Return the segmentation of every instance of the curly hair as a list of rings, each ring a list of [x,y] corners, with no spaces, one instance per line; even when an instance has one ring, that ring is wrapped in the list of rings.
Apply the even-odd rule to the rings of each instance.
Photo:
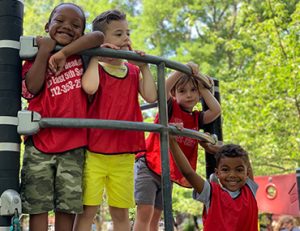
[[[233,158],[239,157],[243,159],[246,162],[244,163],[249,163],[249,155],[247,151],[243,149],[240,145],[234,144],[227,144],[223,146],[222,146],[220,150],[215,154],[216,164],[218,166],[220,162],[220,160],[226,157]]]

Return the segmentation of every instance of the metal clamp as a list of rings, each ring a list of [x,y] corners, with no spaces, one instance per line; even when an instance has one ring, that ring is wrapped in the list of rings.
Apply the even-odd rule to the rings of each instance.
[[[30,36],[21,36],[20,39],[20,50],[19,52],[20,58],[25,60],[32,59],[35,57],[38,51],[38,45],[37,47],[36,37]]]
[[[18,121],[17,132],[22,135],[29,135],[36,134],[40,129],[39,121],[41,120],[41,116],[39,113],[31,111],[25,110],[18,112]]]
[[[16,210],[17,211],[20,213],[21,213],[21,201],[19,193],[14,190],[10,189],[4,191],[1,196],[0,199],[0,216],[7,216],[14,215]]]

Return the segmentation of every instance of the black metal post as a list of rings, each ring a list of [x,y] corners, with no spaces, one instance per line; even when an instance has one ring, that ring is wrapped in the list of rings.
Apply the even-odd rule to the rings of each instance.
[[[23,1],[19,0],[2,0],[0,3],[0,196],[7,189],[19,190],[19,174],[20,152],[20,138],[17,132],[17,113],[21,108],[21,99],[20,95],[21,91],[21,61],[19,55],[20,44],[19,39],[22,34],[23,28]],[[11,222],[11,216],[0,216],[0,231],[8,230]]]
[[[296,178],[298,193],[298,197],[299,209],[300,211],[300,167],[296,169]]]
[[[204,130],[205,132],[209,132],[211,134],[216,134],[218,138],[219,141],[223,141],[222,127],[221,114],[216,120],[211,123],[204,126]],[[205,152],[206,168],[206,174],[207,180],[211,174],[214,173],[214,170],[216,166],[216,162],[214,156],[211,154],[207,152]],[[216,79],[214,79],[214,95],[215,97],[221,105],[219,86],[219,81]],[[208,108],[204,101],[202,103],[204,111],[205,110]]]

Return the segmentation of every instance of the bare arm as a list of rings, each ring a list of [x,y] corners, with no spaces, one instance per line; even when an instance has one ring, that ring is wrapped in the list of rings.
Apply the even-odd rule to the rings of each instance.
[[[204,179],[194,171],[186,157],[180,148],[174,136],[170,136],[170,149],[177,166],[183,175],[197,192],[200,193],[202,192],[204,185]]]
[[[89,63],[87,70],[84,73],[82,79],[82,87],[85,92],[89,95],[94,95],[97,90],[99,85],[99,81],[98,62],[99,57],[97,56],[94,57],[93,56]]]
[[[38,47],[39,48],[36,57],[32,66],[28,72],[27,72],[25,80],[28,91],[33,94],[37,94],[41,89],[43,86],[45,80],[45,76],[48,65],[48,60],[56,44],[56,42],[50,38],[46,37],[38,36],[36,39]]]
[[[104,40],[104,36],[102,32],[96,31],[95,32],[87,33],[71,43],[67,45],[50,57],[49,62],[49,66],[52,72],[58,74],[61,72],[65,64],[67,58],[72,55],[91,48],[98,47],[102,44]]]
[[[148,103],[152,103],[156,101],[157,99],[157,91],[155,82],[151,72],[148,64],[144,64],[140,66],[139,66],[142,76],[142,77],[139,82],[139,91],[141,95]]]
[[[200,93],[204,100],[208,108],[205,112],[204,110],[203,123],[206,124],[207,124],[215,120],[221,113],[221,108],[219,103],[209,90],[203,86],[199,79],[199,88]]]

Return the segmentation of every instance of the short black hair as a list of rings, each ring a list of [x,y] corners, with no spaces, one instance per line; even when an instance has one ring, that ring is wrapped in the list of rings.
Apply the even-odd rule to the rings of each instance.
[[[224,157],[234,158],[239,157],[243,159],[248,165],[249,161],[249,155],[247,151],[243,149],[240,145],[234,144],[227,144],[223,146],[222,146],[220,150],[214,155],[216,160],[216,165],[218,168],[221,159],[226,158]]]
[[[119,21],[126,20],[126,14],[118,10],[114,9],[115,10],[109,10],[102,13],[95,18],[92,23],[92,30],[95,31],[100,31],[104,33],[105,33],[106,29],[106,26],[112,21]]]
[[[84,27],[83,28],[83,32],[85,31],[86,23],[86,19],[84,11],[79,5],[72,3],[69,2],[65,3],[61,3],[56,6],[55,7],[52,11],[49,17],[48,21],[49,25],[54,14],[59,7],[63,5],[69,5],[73,6],[77,8],[81,11],[83,20]]]

